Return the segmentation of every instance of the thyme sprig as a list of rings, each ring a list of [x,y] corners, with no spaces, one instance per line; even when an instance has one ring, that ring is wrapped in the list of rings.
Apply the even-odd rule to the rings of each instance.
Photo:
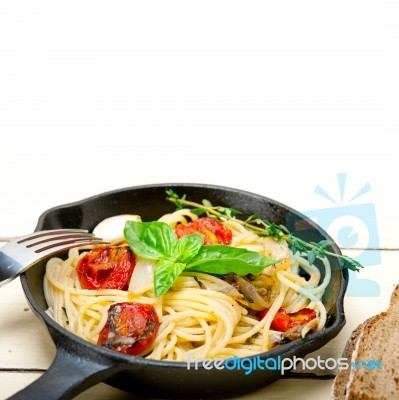
[[[328,251],[328,247],[334,243],[327,240],[323,240],[319,242],[307,242],[293,235],[284,225],[280,225],[273,223],[261,218],[258,213],[254,213],[244,220],[236,217],[242,213],[237,209],[219,206],[214,206],[208,199],[203,199],[201,203],[190,201],[186,199],[186,195],[179,196],[171,189],[166,190],[167,199],[176,205],[177,209],[181,209],[186,207],[190,207],[192,212],[197,215],[201,215],[205,214],[219,220],[228,219],[240,224],[256,233],[260,236],[265,236],[272,237],[278,241],[286,241],[294,255],[298,252],[306,256],[311,265],[317,257],[321,257],[330,256],[338,259],[342,268],[358,271],[362,266],[359,262],[347,256]]]

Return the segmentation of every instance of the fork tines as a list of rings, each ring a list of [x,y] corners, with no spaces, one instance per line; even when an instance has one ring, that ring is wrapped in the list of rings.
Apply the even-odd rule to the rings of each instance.
[[[58,230],[44,231],[29,235],[19,239],[16,243],[22,244],[27,248],[31,248],[36,254],[53,248],[62,246],[75,247],[96,244],[103,244],[108,243],[99,238],[95,237],[95,235],[83,229],[60,229]]]

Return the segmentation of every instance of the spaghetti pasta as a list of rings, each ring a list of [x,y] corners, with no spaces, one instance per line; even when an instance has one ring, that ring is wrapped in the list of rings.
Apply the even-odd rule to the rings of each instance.
[[[96,345],[100,334],[106,324],[110,305],[117,303],[131,302],[153,305],[159,320],[159,329],[153,342],[140,355],[149,359],[181,361],[198,358],[243,357],[255,355],[268,350],[281,343],[304,336],[311,331],[324,329],[326,321],[326,311],[321,299],[331,277],[330,264],[327,258],[321,259],[324,269],[324,279],[316,266],[309,264],[305,257],[290,252],[287,246],[267,237],[262,237],[232,220],[226,219],[220,222],[232,232],[232,246],[253,251],[279,259],[278,263],[264,269],[261,274],[243,277],[229,276],[217,276],[204,272],[184,271],[163,296],[155,297],[152,283],[140,286],[133,291],[116,289],[87,289],[82,287],[76,269],[79,262],[87,253],[87,249],[70,249],[66,260],[52,258],[47,263],[44,284],[44,290],[48,308],[47,313],[64,328]],[[294,327],[285,332],[274,328],[276,316],[284,310],[287,315],[298,313],[305,308],[314,310],[316,318]],[[162,216],[159,220],[174,228],[179,224],[186,224],[199,218],[187,208]],[[268,310],[263,317],[259,313],[264,309]]]

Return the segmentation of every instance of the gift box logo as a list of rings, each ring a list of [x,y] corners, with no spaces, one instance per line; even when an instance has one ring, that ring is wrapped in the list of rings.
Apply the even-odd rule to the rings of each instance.
[[[375,207],[373,203],[353,204],[359,198],[371,190],[371,186],[368,182],[360,188],[360,189],[346,201],[346,184],[347,174],[343,173],[338,173],[338,180],[340,199],[336,200],[324,190],[321,186],[317,185],[314,192],[329,201],[335,204],[335,206],[326,208],[302,211],[306,216],[314,221],[319,225],[335,240],[339,247],[352,250],[350,256],[360,263],[365,267],[381,264],[381,255],[379,251],[379,239]],[[380,288],[377,282],[369,279],[361,279],[358,272],[349,271],[350,276],[347,295],[354,297],[378,297],[380,293]],[[376,249],[373,251],[364,249]]]

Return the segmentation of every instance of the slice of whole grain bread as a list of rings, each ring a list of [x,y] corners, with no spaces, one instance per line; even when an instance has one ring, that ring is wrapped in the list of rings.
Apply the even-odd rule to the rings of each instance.
[[[390,305],[387,311],[383,312],[359,325],[353,333],[344,350],[343,357],[347,357],[350,364],[349,369],[341,371],[335,379],[333,387],[334,400],[394,400],[399,399],[399,285],[397,285],[391,297]],[[381,361],[379,369],[372,362],[369,369],[364,367],[370,360]],[[352,363],[357,364],[359,368],[352,368]]]
[[[341,370],[334,380],[333,387],[333,398],[336,400],[344,400],[346,395],[346,388],[350,373],[350,368]],[[357,341],[362,333],[364,326],[373,318],[369,318],[364,322],[357,327],[352,333],[348,341],[347,342],[341,357],[348,359],[349,363],[351,360],[352,354],[355,348]]]

